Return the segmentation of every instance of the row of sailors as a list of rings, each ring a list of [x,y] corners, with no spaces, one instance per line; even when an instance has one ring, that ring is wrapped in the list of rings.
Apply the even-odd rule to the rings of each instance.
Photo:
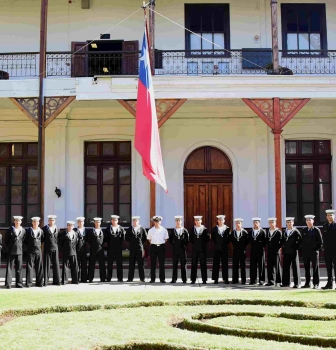
[[[265,230],[260,226],[261,218],[252,218],[253,228],[249,233],[242,227],[243,218],[235,218],[235,229],[231,231],[225,224],[225,215],[217,215],[217,224],[210,233],[202,223],[202,216],[194,216],[194,226],[189,232],[182,225],[183,216],[175,216],[176,227],[170,237],[167,230],[161,225],[162,217],[157,215],[152,218],[154,225],[148,232],[139,224],[140,216],[132,216],[133,225],[126,230],[118,224],[119,216],[111,215],[111,224],[105,230],[101,229],[101,218],[94,218],[94,229],[84,228],[84,217],[77,217],[77,228],[74,228],[74,221],[68,221],[66,231],[62,236],[55,223],[56,215],[48,215],[48,224],[41,229],[39,225],[40,218],[36,217],[32,218],[32,226],[27,232],[21,226],[22,216],[14,216],[14,226],[8,230],[4,241],[8,256],[5,287],[11,288],[12,270],[15,264],[16,276],[16,287],[22,288],[22,243],[27,245],[26,286],[31,287],[34,266],[36,275],[36,285],[42,287],[48,285],[51,263],[53,272],[53,285],[67,284],[70,269],[73,283],[93,281],[96,261],[98,258],[100,278],[102,282],[111,281],[113,272],[113,261],[116,260],[118,281],[123,282],[122,255],[122,242],[126,239],[130,244],[129,271],[127,283],[133,281],[136,260],[138,264],[140,281],[145,282],[144,265],[144,242],[148,240],[150,244],[151,272],[150,283],[154,283],[156,278],[156,263],[159,259],[159,278],[161,283],[165,283],[165,243],[169,240],[173,247],[173,273],[171,283],[176,283],[178,265],[180,261],[182,282],[187,283],[186,266],[186,247],[189,241],[193,245],[192,254],[191,283],[196,284],[198,260],[200,264],[203,284],[207,283],[206,250],[207,245],[212,239],[215,248],[213,262],[212,279],[218,284],[221,262],[223,282],[228,284],[228,244],[233,244],[232,284],[238,283],[240,270],[241,283],[246,285],[246,249],[249,243],[251,247],[250,264],[250,285],[256,285],[259,277],[259,285],[265,285],[265,247],[267,247],[267,286],[280,285],[284,287],[290,287],[290,271],[292,267],[295,288],[300,288],[299,248],[302,252],[306,279],[305,288],[311,287],[311,264],[313,271],[313,287],[318,290],[320,281],[319,272],[319,250],[323,246],[328,278],[327,284],[322,289],[333,289],[333,270],[336,278],[336,227],[334,210],[326,210],[327,223],[323,227],[323,237],[319,228],[314,226],[314,215],[305,215],[307,225],[301,233],[294,227],[294,218],[286,217],[286,229],[282,231],[276,225],[276,218],[269,218],[269,230]],[[58,251],[59,245],[63,252],[62,279],[60,274]],[[108,246],[107,257],[108,262],[107,275],[103,245],[106,241]],[[90,247],[89,267],[87,272],[87,242]],[[43,263],[41,245],[44,241]],[[281,264],[281,250],[283,257],[283,268]]]

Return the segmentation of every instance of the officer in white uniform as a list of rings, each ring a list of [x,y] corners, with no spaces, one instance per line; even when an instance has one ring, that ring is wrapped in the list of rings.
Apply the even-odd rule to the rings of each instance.
[[[151,270],[151,278],[150,283],[154,283],[156,278],[156,262],[158,257],[159,263],[159,277],[161,283],[165,283],[165,244],[169,238],[168,232],[162,225],[161,227],[161,222],[163,218],[157,215],[153,216],[152,221],[154,222],[154,226],[148,232],[147,238],[150,243],[150,248]]]

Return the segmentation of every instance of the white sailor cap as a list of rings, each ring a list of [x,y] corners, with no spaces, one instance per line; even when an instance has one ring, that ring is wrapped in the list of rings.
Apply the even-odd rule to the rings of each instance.
[[[163,217],[158,215],[156,215],[152,217],[152,221],[162,221]]]
[[[119,219],[119,216],[117,215],[111,215],[111,218],[114,219]]]
[[[176,222],[176,220],[182,220],[183,218],[183,216],[174,216]]]
[[[132,220],[139,220],[140,218],[140,216],[132,216]]]
[[[24,218],[21,216],[13,216],[14,220],[21,220]]]
[[[94,221],[101,222],[102,220],[102,218],[95,217],[97,218],[93,218]]]
[[[76,220],[79,221],[85,221],[85,217],[77,217]]]
[[[252,221],[259,221],[260,223],[261,219],[262,218],[257,217],[254,217],[253,216]]]
[[[72,225],[76,224],[75,223],[74,221],[67,221],[67,224]]]
[[[325,210],[326,214],[335,214],[335,210],[331,209],[327,209],[329,210]]]
[[[219,219],[225,219],[226,216],[224,215],[217,215],[216,218]]]
[[[47,215],[48,219],[55,219],[58,217],[55,215],[48,215],[48,217]]]
[[[39,221],[42,219],[39,217],[32,217],[31,220],[34,221]]]
[[[314,219],[315,217],[315,215],[305,215],[305,217],[304,215],[305,219]]]
[[[245,220],[242,218],[236,218],[235,217],[234,222],[242,222]]]
[[[194,216],[194,219],[197,220],[201,220],[202,218],[202,216]]]
[[[277,221],[277,218],[273,217],[274,218],[268,218],[269,223],[270,222],[273,221]]]
[[[286,216],[285,221],[294,221],[295,217],[287,217]]]

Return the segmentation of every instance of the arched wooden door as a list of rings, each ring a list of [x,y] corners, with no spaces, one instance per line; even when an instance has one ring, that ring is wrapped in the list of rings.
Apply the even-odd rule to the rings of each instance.
[[[195,150],[190,154],[185,163],[184,168],[184,204],[185,226],[189,230],[193,225],[193,215],[203,215],[203,224],[209,229],[216,225],[216,215],[222,214],[226,215],[226,222],[228,226],[232,227],[232,167],[229,158],[220,150],[214,147],[206,146]]]

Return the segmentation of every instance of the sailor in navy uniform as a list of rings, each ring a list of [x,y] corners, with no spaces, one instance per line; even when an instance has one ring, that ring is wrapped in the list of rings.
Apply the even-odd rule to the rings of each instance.
[[[277,284],[281,284],[282,274],[281,262],[280,255],[280,249],[282,245],[282,233],[280,229],[276,227],[277,218],[268,218],[269,228],[267,234],[267,273],[268,281],[264,286],[276,286]]]
[[[311,288],[311,277],[310,264],[312,264],[313,274],[313,289],[319,289],[320,278],[319,269],[319,250],[323,244],[321,231],[316,227],[314,225],[314,215],[306,215],[305,217],[307,226],[302,231],[302,246],[301,250],[304,264],[306,281],[305,284],[302,288]]]
[[[180,260],[181,272],[181,276],[183,283],[186,283],[187,281],[186,267],[187,261],[186,247],[189,241],[189,235],[187,230],[182,226],[182,222],[183,216],[174,216],[176,225],[174,229],[169,236],[169,240],[173,247],[173,264],[172,279],[170,283],[176,283],[178,274],[178,263]]]
[[[154,226],[148,232],[147,238],[150,243],[150,248],[151,270],[151,278],[150,283],[154,283],[156,278],[156,265],[157,259],[159,262],[159,278],[161,283],[166,283],[165,280],[165,243],[169,240],[168,231],[161,225],[162,217],[158,215],[152,216],[152,221],[154,222]]]
[[[62,250],[63,254],[62,279],[62,285],[68,284],[68,275],[69,269],[71,272],[72,284],[78,284],[78,273],[77,256],[77,252],[78,234],[73,230],[75,222],[73,221],[67,221],[67,230],[61,235],[60,240],[60,246]]]
[[[101,283],[106,281],[106,273],[105,258],[103,244],[105,243],[103,230],[101,228],[101,222],[102,218],[94,218],[94,226],[95,226],[92,230],[88,235],[88,243],[90,246],[90,255],[89,264],[88,277],[90,284],[93,281],[95,272],[95,265],[97,258],[99,265],[100,279]]]
[[[195,284],[196,279],[197,275],[198,259],[200,261],[201,273],[203,284],[207,284],[207,274],[206,251],[207,245],[210,241],[210,235],[206,227],[202,223],[202,216],[194,216],[194,221],[195,225],[190,231],[190,241],[193,245],[192,254],[191,280],[191,284]]]
[[[137,260],[139,276],[141,282],[145,282],[144,261],[144,248],[143,244],[147,241],[147,233],[145,229],[140,224],[140,216],[132,216],[132,226],[127,229],[125,236],[125,240],[129,242],[130,246],[129,265],[128,279],[127,282],[132,282],[134,278],[135,263]]]
[[[42,229],[44,233],[44,285],[47,286],[49,281],[50,271],[51,264],[52,264],[53,278],[53,285],[61,285],[60,274],[59,251],[58,246],[60,234],[60,230],[56,227],[55,221],[57,217],[56,215],[48,215],[48,225],[44,226]]]
[[[257,217],[252,218],[253,224],[253,229],[249,232],[250,252],[250,285],[255,285],[257,282],[257,268],[258,270],[259,284],[260,286],[264,285],[265,281],[265,251],[264,251],[266,243],[266,234],[265,230],[260,227],[261,218]]]
[[[107,255],[108,264],[107,275],[107,281],[110,282],[112,278],[113,272],[113,262],[115,258],[117,269],[117,278],[118,282],[123,282],[123,277],[122,254],[122,244],[125,239],[125,229],[118,224],[119,216],[115,215],[111,215],[111,224],[105,230],[105,240],[108,246]]]
[[[286,217],[286,224],[287,228],[283,231],[283,245],[282,249],[283,257],[283,275],[281,287],[290,287],[290,269],[292,265],[292,267],[294,282],[293,288],[301,288],[301,279],[299,259],[299,254],[298,252],[301,246],[302,241],[302,237],[300,232],[294,227],[294,217]]]
[[[230,237],[230,241],[233,247],[233,252],[232,275],[232,284],[235,284],[239,282],[239,266],[241,273],[241,284],[246,285],[246,248],[249,243],[249,235],[247,231],[242,228],[243,219],[241,218],[234,219],[235,225],[235,229],[231,232]]]
[[[327,274],[327,284],[321,289],[333,289],[333,271],[335,280],[336,278],[336,231],[335,214],[335,210],[329,209],[326,212],[327,223],[323,224],[323,245],[324,257],[326,266]]]
[[[33,278],[33,271],[35,266],[36,284],[37,287],[43,287],[43,272],[42,253],[41,246],[44,241],[44,235],[43,230],[39,227],[40,217],[32,217],[32,226],[27,230],[25,238],[24,243],[27,247],[27,255],[26,278],[26,285],[28,288],[32,286]]]
[[[74,230],[77,234],[77,253],[78,275],[78,281],[79,281],[86,284],[88,277],[87,271],[88,273],[87,258],[87,234],[86,229],[84,226],[85,217],[78,217],[76,218],[77,222],[77,228],[74,228]]]
[[[26,233],[25,229],[21,226],[22,222],[22,216],[14,216],[14,226],[10,227],[7,231],[5,238],[5,244],[7,251],[7,258],[6,275],[5,284],[6,288],[10,289],[12,281],[12,271],[15,264],[16,288],[23,288],[22,271],[23,245]],[[1,247],[0,248],[0,258],[1,256]],[[0,245],[1,246],[1,241]]]
[[[218,284],[219,275],[220,267],[220,261],[222,265],[222,277],[225,284],[229,284],[228,271],[228,245],[230,241],[230,228],[224,224],[225,222],[225,215],[217,215],[217,224],[212,230],[211,239],[214,243],[214,255],[213,260],[212,279],[214,280],[214,284]]]

